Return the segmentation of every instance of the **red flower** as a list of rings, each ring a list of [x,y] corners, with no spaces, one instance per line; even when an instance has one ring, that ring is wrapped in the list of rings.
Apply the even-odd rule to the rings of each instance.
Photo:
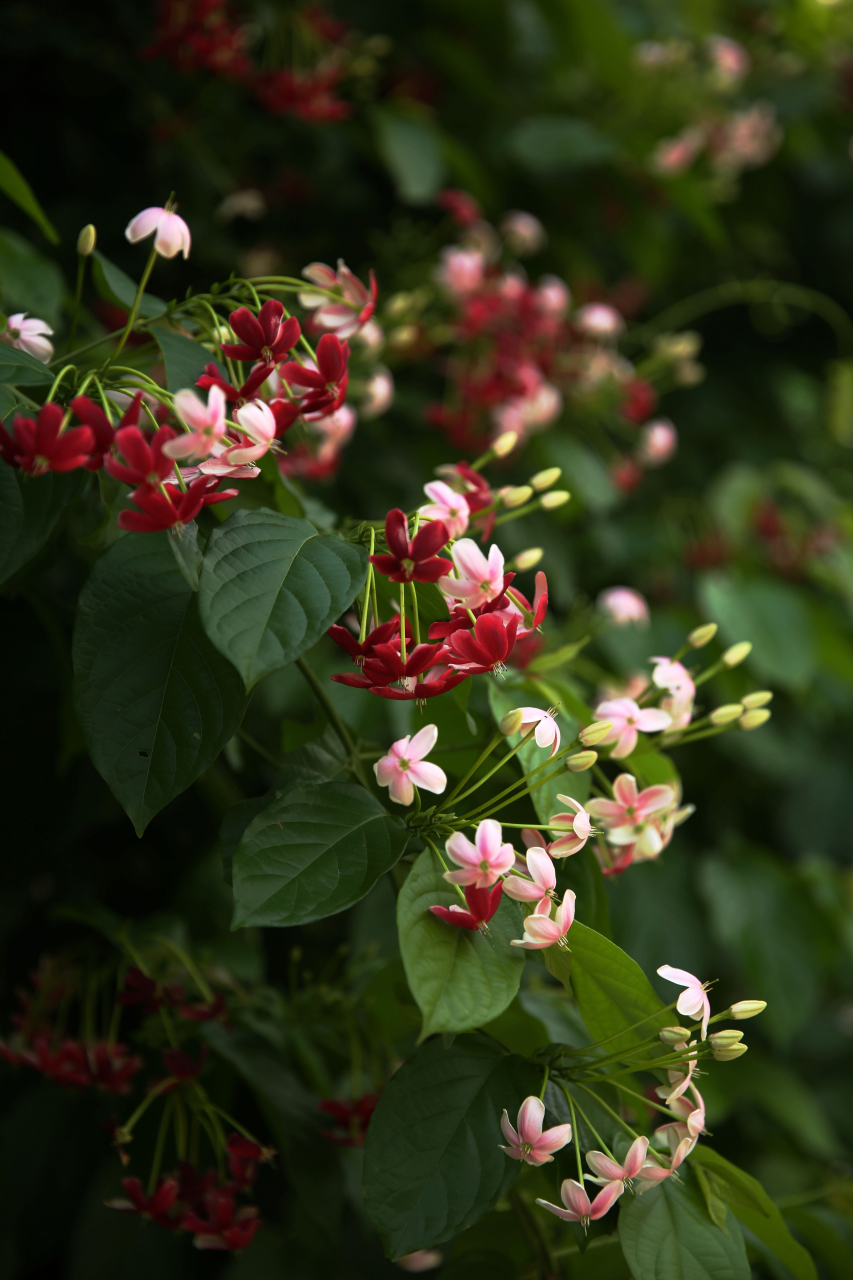
[[[145,58],[165,57],[180,71],[186,72],[198,69],[205,69],[225,77],[241,79],[249,75],[253,67],[244,50],[244,28],[235,22],[222,0],[160,0],[159,10],[154,42],[141,51]]]
[[[337,98],[333,92],[341,78],[341,71],[337,66],[304,72],[292,72],[288,70],[267,73],[257,78],[256,88],[258,99],[267,110],[280,114],[291,114],[304,121],[314,123],[325,123],[347,118],[352,112],[352,105]]]
[[[641,467],[632,457],[624,456],[611,469],[611,479],[616,488],[625,493],[629,493],[636,489],[642,482],[644,473]]]
[[[182,997],[182,989],[179,984],[165,984],[162,988],[152,979],[146,975],[136,966],[131,966],[126,973],[124,987],[118,998],[118,1003],[124,1007],[141,1006],[142,1015],[154,1014],[164,1003],[177,1004]]]
[[[362,644],[344,626],[334,625],[329,628],[327,633],[351,658],[355,665],[361,666],[377,645],[387,643],[400,633],[400,616],[396,616],[389,621],[376,627],[367,634]],[[410,625],[407,618],[406,626],[407,642],[410,636]]]
[[[243,1249],[251,1243],[260,1224],[257,1206],[244,1206],[235,1210],[235,1189],[228,1187],[210,1188],[204,1196],[203,1209],[206,1217],[191,1211],[182,1218],[180,1225],[182,1229],[194,1233],[194,1245],[200,1249],[211,1249],[235,1252]]]
[[[454,189],[445,189],[439,193],[436,199],[436,204],[449,213],[458,226],[467,227],[477,222],[482,216],[482,210],[475,198],[465,191]]]
[[[36,419],[15,415],[9,434],[0,424],[0,455],[9,464],[35,475],[41,475],[50,472],[67,472],[87,465],[91,453],[95,447],[95,433],[87,426],[69,429],[59,434],[65,410],[53,402],[40,407]]]
[[[375,687],[369,690],[378,696],[394,700],[414,700],[420,704],[424,704],[426,700],[448,691],[466,679],[468,673],[450,670],[443,666],[436,666],[429,670],[423,680],[407,680],[405,688]]]
[[[154,489],[146,484],[134,490],[131,496],[134,503],[142,508],[141,512],[125,510],[119,513],[117,521],[119,527],[125,530],[137,532],[153,532],[168,529],[178,524],[186,524],[195,519],[202,507],[238,496],[240,490],[232,489],[214,492],[220,478],[213,476],[200,476],[190,482],[186,491],[181,491],[177,485],[165,485],[160,489]]]
[[[271,1148],[265,1148],[256,1142],[233,1131],[227,1139],[228,1168],[232,1184],[239,1190],[246,1190],[254,1183],[259,1162],[269,1161],[276,1152]]]
[[[162,1051],[161,1056],[164,1065],[170,1075],[176,1077],[178,1081],[186,1081],[196,1078],[205,1064],[209,1053],[209,1046],[203,1045],[198,1061],[194,1061],[188,1054],[178,1048],[170,1048]]]
[[[397,508],[387,514],[385,524],[385,536],[389,553],[370,556],[371,563],[384,575],[394,582],[406,582],[411,581],[434,582],[453,571],[453,562],[435,555],[448,541],[447,529],[443,521],[429,521],[421,528],[411,542],[408,537],[408,523],[405,513]]]
[[[281,378],[294,386],[309,388],[301,401],[301,412],[326,416],[332,414],[344,402],[348,381],[348,371],[349,345],[333,334],[324,334],[319,340],[316,351],[316,370],[290,361],[280,367]]]
[[[65,1085],[72,1088],[87,1088],[92,1084],[92,1078],[85,1049],[81,1044],[69,1039],[53,1047],[47,1035],[39,1035],[33,1040],[31,1053],[28,1059],[30,1065],[56,1083]]]
[[[404,663],[399,653],[399,640],[396,646],[388,643],[375,644],[369,657],[365,659],[362,675],[336,673],[331,677],[334,681],[358,688],[374,689],[379,686],[386,686],[396,681],[413,680],[436,662],[442,645],[417,645]]]
[[[179,1012],[182,1017],[190,1021],[201,1022],[224,1019],[226,1011],[224,995],[220,992],[215,997],[211,1004],[194,1005],[184,1004],[180,1006]]]
[[[142,1062],[140,1057],[128,1054],[127,1048],[124,1044],[102,1042],[88,1049],[88,1059],[92,1084],[117,1095],[122,1095],[129,1092],[131,1080],[141,1068]]]
[[[319,1109],[331,1119],[336,1128],[332,1130],[322,1129],[321,1134],[334,1144],[352,1147],[363,1146],[368,1124],[379,1099],[379,1094],[369,1093],[351,1102],[330,1098],[319,1100]]]
[[[174,461],[163,454],[163,445],[175,438],[176,432],[168,426],[161,426],[150,441],[137,426],[128,426],[116,432],[114,443],[119,454],[125,459],[124,463],[108,455],[103,464],[109,475],[122,482],[134,486],[147,485],[156,488],[174,469]]]
[[[134,1177],[124,1178],[121,1183],[128,1199],[114,1199],[105,1202],[107,1207],[123,1212],[142,1215],[158,1225],[171,1228],[176,1225],[174,1219],[169,1216],[169,1212],[174,1206],[178,1196],[178,1183],[173,1176],[159,1178],[157,1187],[150,1197],[145,1195],[141,1181]]]
[[[80,395],[71,400],[70,405],[79,420],[92,431],[95,443],[92,454],[84,466],[91,471],[98,471],[103,465],[105,456],[111,448],[115,437],[115,431],[104,410],[87,397]],[[120,420],[118,429],[137,425],[142,397],[142,393],[138,392]]]
[[[467,911],[455,905],[448,907],[437,905],[429,907],[430,912],[447,923],[472,931],[478,929],[495,915],[501,900],[503,889],[503,881],[499,879],[491,889],[479,889],[472,885],[465,886],[464,893],[468,907]]]
[[[516,576],[512,571],[504,575],[504,589],[500,596],[477,607],[471,611],[460,605],[454,605],[449,619],[430,624],[429,631],[429,640],[439,640],[448,637],[458,630],[470,630],[475,624],[477,618],[488,613],[507,611],[511,607],[507,594],[507,588]],[[515,595],[527,605],[526,598],[517,591]],[[474,620],[470,617],[474,613]]]
[[[627,382],[624,389],[625,395],[620,408],[621,414],[627,421],[637,424],[645,422],[654,411],[657,404],[657,395],[653,386],[645,380],[637,378]]]
[[[497,613],[486,613],[478,617],[472,631],[459,629],[450,636],[440,656],[455,670],[470,675],[500,671],[514,648],[519,619],[515,613],[508,618]]]
[[[232,329],[243,342],[222,344],[222,351],[228,357],[245,361],[260,361],[268,365],[277,363],[296,345],[301,333],[299,322],[294,316],[284,320],[284,305],[278,300],[271,299],[264,303],[256,317],[247,308],[242,307],[230,314],[229,319]]]
[[[254,398],[257,391],[270,374],[270,366],[262,363],[255,367],[240,388],[236,388],[222,376],[215,362],[210,362],[205,367],[205,373],[198,378],[196,384],[200,389],[207,390],[214,385],[220,387],[229,403],[239,406]]]

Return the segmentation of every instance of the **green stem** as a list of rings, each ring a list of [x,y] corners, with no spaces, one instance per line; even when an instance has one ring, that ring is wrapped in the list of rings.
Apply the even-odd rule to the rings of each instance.
[[[678,1121],[683,1122],[684,1117],[680,1116],[673,1112],[668,1108],[659,1103],[653,1102],[642,1094],[640,1094],[611,1078],[610,1083],[620,1092],[625,1093],[631,1097],[640,1101],[647,1107],[654,1109],[671,1118]]]
[[[451,803],[461,789],[473,775],[502,739],[503,735],[498,731],[450,794],[446,798],[443,804],[442,808]]]
[[[564,770],[560,768],[542,778],[533,785],[528,786],[505,799],[500,798],[513,788],[508,788],[497,797],[490,801],[485,802],[476,809],[462,817],[468,821],[476,814],[478,821],[513,803],[557,778],[563,774]],[[519,781],[524,782],[529,775]]]
[[[608,1156],[615,1161],[616,1158],[611,1150],[595,1128],[579,1102],[576,1100],[575,1104],[582,1118],[594,1137],[600,1145],[600,1149]]]
[[[572,1136],[575,1149],[578,1174],[578,1182],[583,1188],[584,1180],[581,1154],[580,1149],[575,1102],[573,1097],[565,1083],[561,1081],[561,1084],[569,1104],[572,1121]]]
[[[364,644],[367,632],[367,627],[372,580],[374,575],[374,566],[369,562],[368,571],[368,576],[366,580],[361,622],[359,636],[359,644]],[[375,543],[375,530],[371,528],[370,533],[370,550],[369,555],[372,557],[374,553]]]
[[[153,935],[153,940],[158,942],[172,952],[172,953],[185,968],[192,978],[206,1003],[212,1004],[214,999],[214,993],[200,972],[194,961],[184,949],[165,935]]]
[[[437,847],[428,837],[424,837],[425,842],[433,853],[437,858],[445,872],[449,871],[448,865]],[[454,885],[454,887],[464,903],[466,908],[468,904],[463,891],[459,885]]]
[[[669,1005],[657,1010],[630,1026],[594,1043],[593,1045],[567,1051],[570,1055],[584,1054],[601,1047],[635,1030],[649,1021],[676,1008],[676,1001]]]
[[[612,1108],[597,1094],[581,1082],[579,1080],[576,1085],[591,1097],[605,1110],[635,1139],[639,1136],[633,1128],[625,1122],[619,1114]]]
[[[137,289],[124,331],[115,352],[108,358],[105,368],[109,367],[116,358],[120,355],[133,328],[146,285],[151,275],[157,256],[156,248],[152,246],[150,255]]]
[[[400,638],[401,646],[400,657],[404,665],[407,661],[406,630],[405,601],[405,582],[400,582]]]
[[[333,728],[352,761],[354,771],[362,785],[369,788],[362,762],[358,759],[353,738],[316,675],[304,659],[301,657],[296,660],[296,664],[306,681],[321,704]]]
[[[78,254],[78,262],[71,330],[69,338],[69,344],[73,345],[76,335],[79,320],[79,316],[84,278],[87,256]]]
[[[535,732],[536,726],[534,726],[521,740],[518,744],[499,760],[491,770],[485,774],[471,787],[461,793],[457,798],[461,801],[478,789],[506,764],[509,760],[515,756],[520,750],[532,737]],[[436,813],[443,810],[447,801],[436,809]]]
[[[411,598],[413,629],[414,633],[415,645],[420,645],[421,639],[417,593],[414,581],[409,582]]]
[[[174,1096],[170,1095],[166,1101],[158,1130],[147,1190],[148,1198],[152,1196],[157,1186],[164,1153],[165,1145],[174,1104]]]

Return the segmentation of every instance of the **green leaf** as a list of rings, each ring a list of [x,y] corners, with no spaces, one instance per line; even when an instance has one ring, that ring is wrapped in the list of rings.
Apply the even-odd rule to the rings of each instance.
[[[82,478],[80,471],[61,474],[50,473],[36,478],[0,462],[0,582],[5,582],[40,551],[56,528],[67,506],[80,487]]]
[[[0,383],[0,421],[4,421],[10,415],[17,405],[17,399],[13,391],[8,387]]]
[[[0,383],[9,383],[14,385],[33,386],[52,383],[55,375],[45,364],[29,354],[5,343],[0,343]]]
[[[441,138],[428,119],[384,107],[375,107],[371,113],[375,131],[377,148],[394,181],[400,198],[407,203],[418,205],[430,203],[441,187],[445,174],[445,164],[442,154]]]
[[[723,573],[705,575],[699,594],[704,614],[718,623],[726,642],[751,641],[754,647],[747,662],[761,679],[795,690],[806,689],[815,674],[817,660],[810,617],[796,589],[781,582],[764,578],[744,578]]]
[[[312,646],[352,601],[367,577],[367,550],[333,535],[321,535],[310,521],[262,510],[238,510],[212,533],[205,552],[200,581],[199,606],[203,625],[213,644],[239,669],[248,690],[265,676],[289,664]]]
[[[211,764],[238,726],[246,705],[239,676],[208,641],[197,618],[196,597],[178,569],[164,533],[125,535],[97,562],[80,596],[73,645],[76,705],[93,762],[131,818],[139,835],[154,815],[193,782]]]
[[[234,928],[247,925],[290,926],[307,923],[341,912],[366,895],[378,878],[399,861],[410,834],[400,818],[387,812],[377,799],[359,785],[335,781],[294,787],[277,798],[250,823],[233,857]]]
[[[448,1049],[439,1037],[422,1046],[415,1057],[394,1074],[382,1094],[368,1130],[364,1166],[365,1207],[381,1237],[388,1256],[393,1258],[441,1243],[472,1225],[507,1192],[520,1167],[501,1150],[500,1115],[505,1108],[513,1119],[525,1097],[540,1090],[540,1073],[523,1059],[506,1053],[488,1037],[465,1035],[456,1039]]]
[[[12,160],[4,153],[0,151],[0,190],[29,216],[39,227],[51,244],[59,244],[60,238],[56,230],[41,207],[31,187]]]
[[[634,1280],[749,1280],[751,1273],[742,1234],[733,1215],[727,1214],[725,1231],[710,1221],[698,1192],[682,1178],[667,1180],[654,1189],[623,1199],[619,1217],[619,1238]]]
[[[430,905],[464,905],[456,889],[442,878],[440,865],[430,849],[420,853],[398,897],[397,914],[401,951],[409,985],[423,1015],[422,1038],[437,1032],[462,1032],[484,1026],[507,1008],[519,989],[524,963],[524,950],[510,947],[510,940],[523,936],[523,913],[519,904],[504,896],[495,916],[488,924],[489,932],[465,930],[446,923],[429,913]]]
[[[0,285],[4,312],[25,311],[55,326],[60,318],[64,284],[63,274],[55,262],[35,249],[28,241],[13,231],[4,228],[0,230]]]
[[[192,590],[197,592],[203,553],[198,544],[198,525],[193,521],[186,525],[178,525],[169,530],[169,544],[179,570]]]
[[[697,1145],[691,1155],[691,1163],[696,1162],[700,1171],[712,1180],[714,1191],[730,1208],[741,1222],[766,1245],[797,1280],[817,1280],[816,1268],[808,1252],[792,1236],[780,1211],[757,1180],[705,1145]]]
[[[92,276],[95,287],[100,296],[128,310],[132,305],[136,295],[137,284],[119,268],[109,261],[98,249],[92,253]],[[152,318],[162,315],[167,309],[167,303],[154,295],[143,293],[137,313],[145,318]]]
[[[649,1038],[668,1023],[663,1005],[640,966],[613,942],[576,920],[567,936],[571,956],[571,986],[586,1026],[595,1040],[610,1037],[624,1030],[625,1034],[611,1041],[607,1051],[617,1052]],[[546,953],[546,961],[555,949],[551,947]],[[627,1029],[642,1021],[641,1025],[632,1030]]]
[[[214,360],[213,356],[199,344],[188,336],[163,327],[158,326],[150,328],[150,334],[156,341],[162,353],[165,365],[168,390],[173,393],[183,389],[194,389],[198,378],[204,373],[206,365]]]
[[[513,159],[534,173],[544,175],[596,165],[610,159],[615,151],[615,143],[585,120],[576,117],[552,115],[531,117],[521,121],[510,132],[507,138],[507,148]]]
[[[853,1273],[853,1248],[851,1248],[850,1221],[825,1205],[816,1204],[786,1210],[787,1217],[834,1280],[849,1280]],[[802,1275],[815,1276],[813,1271]]]

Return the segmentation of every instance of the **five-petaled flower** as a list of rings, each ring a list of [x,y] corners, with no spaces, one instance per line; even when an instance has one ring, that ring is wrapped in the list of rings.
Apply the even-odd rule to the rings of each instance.
[[[566,890],[562,902],[557,908],[554,919],[549,916],[551,904],[550,898],[543,898],[533,913],[525,918],[523,939],[511,941],[511,945],[531,949],[543,949],[553,945],[566,946],[565,939],[574,921],[576,895],[572,890]]]
[[[389,552],[371,555],[371,561],[377,570],[394,582],[435,582],[452,567],[450,562],[436,554],[448,541],[447,529],[442,521],[427,522],[410,542],[408,535],[408,522],[405,513],[399,509],[391,509],[385,518],[385,537]]]
[[[664,965],[657,968],[657,973],[665,979],[685,988],[676,1002],[676,1008],[679,1013],[696,1018],[701,1017],[701,1040],[706,1038],[708,1022],[710,1015],[710,1004],[707,993],[707,984],[703,984],[698,978],[686,971],[669,965]]]
[[[550,819],[550,826],[566,830],[566,835],[560,835],[548,844],[548,851],[552,857],[564,857],[572,855],[584,848],[593,830],[589,814],[582,804],[572,797],[559,793],[556,798],[573,812],[554,814]]]
[[[445,524],[449,539],[459,539],[468,527],[470,515],[470,508],[464,496],[454,491],[448,484],[439,480],[424,485],[424,491],[431,501],[419,508],[420,515],[426,520],[441,521]]]
[[[439,732],[435,725],[426,725],[413,736],[401,739],[393,743],[388,754],[375,763],[374,772],[380,786],[388,786],[390,799],[396,803],[408,806],[413,802],[415,785],[439,795],[446,789],[447,777],[443,770],[436,765],[425,761],[426,757],[435,746]]]
[[[195,519],[203,506],[225,501],[239,495],[239,490],[232,489],[215,492],[219,477],[202,475],[191,481],[186,490],[182,492],[176,485],[168,484],[156,489],[146,484],[139,487],[131,493],[131,499],[142,511],[124,510],[119,513],[117,523],[120,528],[133,532],[156,532],[189,523]]]
[[[174,462],[164,453],[165,445],[176,437],[174,430],[167,426],[161,426],[150,441],[137,426],[128,426],[115,433],[114,446],[119,458],[106,456],[104,466],[109,475],[115,479],[135,487],[145,485],[156,487],[174,471]]]
[[[648,733],[660,731],[669,728],[672,723],[672,718],[667,712],[654,708],[641,709],[633,699],[622,697],[603,702],[595,709],[596,720],[611,720],[613,727],[609,734],[603,739],[604,743],[615,743],[611,752],[611,758],[622,758],[631,754],[637,743],[638,731]]]
[[[498,880],[491,889],[479,888],[472,884],[466,885],[463,891],[468,910],[454,904],[449,906],[435,905],[429,907],[430,912],[446,923],[472,931],[484,928],[495,914],[502,898],[503,881]]]
[[[0,426],[0,456],[10,465],[37,476],[51,472],[66,472],[85,466],[95,445],[95,433],[87,426],[60,431],[65,412],[61,406],[51,402],[39,408],[36,419],[17,415],[13,418],[10,433]]]
[[[543,1131],[545,1105],[537,1096],[528,1096],[521,1105],[517,1119],[517,1129],[511,1124],[506,1109],[502,1113],[501,1128],[508,1145],[501,1148],[512,1158],[537,1167],[553,1161],[554,1153],[568,1144],[572,1137],[572,1125],[566,1122]]]
[[[324,295],[308,290],[299,293],[299,304],[314,312],[313,322],[320,327],[333,330],[342,338],[350,337],[369,321],[375,310],[378,293],[377,283],[372,268],[369,274],[370,286],[369,291],[341,259],[336,272],[326,264],[317,262],[309,264],[301,273],[313,284],[327,290],[340,289],[343,301],[338,302]]]
[[[192,390],[179,390],[174,397],[174,407],[177,414],[189,428],[188,432],[179,434],[163,446],[163,452],[168,458],[198,461],[205,460],[225,435],[227,430],[225,418],[226,398],[221,388],[215,385],[209,388],[207,405],[203,404]]]
[[[260,1224],[257,1207],[249,1205],[235,1208],[235,1190],[228,1186],[211,1188],[204,1197],[203,1208],[206,1218],[194,1211],[185,1215],[180,1223],[181,1229],[195,1233],[193,1242],[198,1249],[225,1250],[235,1252],[247,1247],[251,1243]]]
[[[135,216],[129,223],[125,231],[126,239],[133,244],[155,233],[154,247],[158,255],[171,259],[181,252],[186,260],[191,249],[191,235],[186,222],[170,209],[161,207],[148,207]]]
[[[179,1186],[174,1177],[161,1177],[153,1193],[149,1197],[145,1194],[141,1181],[135,1177],[129,1177],[122,1180],[122,1185],[127,1199],[116,1198],[105,1202],[107,1207],[123,1212],[138,1214],[159,1225],[171,1228],[176,1225],[169,1212],[174,1206],[178,1196]]]
[[[630,1184],[633,1179],[637,1177],[645,1164],[650,1139],[641,1135],[632,1143],[621,1164],[601,1151],[591,1150],[586,1152],[587,1163],[595,1176],[589,1180],[604,1185],[616,1181]]]
[[[451,634],[441,652],[441,657],[454,670],[470,675],[502,672],[507,661],[515,646],[519,620],[518,615],[507,616],[496,612],[482,614],[476,618],[472,631],[460,627]]]
[[[300,406],[302,414],[331,414],[344,402],[348,381],[349,346],[334,334],[325,334],[319,340],[316,350],[316,368],[290,360],[279,367],[282,380],[290,384],[307,390],[302,395]]]
[[[451,883],[462,885],[472,885],[479,889],[486,889],[515,865],[515,853],[512,844],[503,841],[501,825],[497,820],[488,818],[481,821],[477,827],[473,844],[462,832],[455,832],[446,840],[446,851],[449,857],[462,870],[445,872],[443,877]]]
[[[53,357],[54,349],[48,338],[53,335],[53,330],[45,321],[35,317],[28,317],[28,313],[16,313],[9,316],[5,330],[0,336],[8,341],[11,346],[23,351],[44,363],[49,363]]]
[[[677,799],[675,790],[670,786],[661,784],[646,788],[638,793],[635,779],[629,774],[620,774],[613,783],[613,799],[595,798],[588,802],[589,813],[605,823],[608,842],[618,846],[636,845],[641,856],[655,856],[663,848],[663,835],[659,825],[663,811],[673,807]]]
[[[560,1194],[564,1208],[562,1208],[540,1198],[536,1198],[536,1203],[565,1221],[578,1222],[586,1229],[590,1221],[595,1221],[605,1216],[625,1190],[625,1184],[621,1180],[607,1183],[591,1202],[583,1186],[574,1179],[566,1179],[561,1183]]]
[[[260,361],[267,365],[280,362],[299,340],[301,333],[299,322],[295,317],[284,318],[284,307],[280,301],[271,299],[263,304],[257,316],[243,306],[230,314],[229,321],[232,329],[239,339],[239,343],[222,343],[222,351],[225,356],[244,361]]]
[[[468,608],[472,609],[502,595],[504,591],[504,557],[498,545],[491,545],[487,558],[473,539],[461,539],[454,544],[451,553],[457,576],[449,576],[450,565],[445,571],[448,575],[439,579],[438,585],[443,594],[453,599],[460,600]]]

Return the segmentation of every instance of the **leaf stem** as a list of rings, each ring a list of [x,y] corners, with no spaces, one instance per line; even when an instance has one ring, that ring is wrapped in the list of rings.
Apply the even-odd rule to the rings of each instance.
[[[157,249],[152,246],[148,261],[141,277],[125,327],[116,350],[108,358],[104,369],[109,367],[116,358],[120,355],[133,328],[146,285],[151,275],[157,256]]]
[[[296,664],[306,681],[321,704],[333,728],[353,763],[353,770],[361,783],[369,790],[362,762],[358,758],[354,741],[350,732],[331,701],[318,678],[302,656],[296,659]]]

